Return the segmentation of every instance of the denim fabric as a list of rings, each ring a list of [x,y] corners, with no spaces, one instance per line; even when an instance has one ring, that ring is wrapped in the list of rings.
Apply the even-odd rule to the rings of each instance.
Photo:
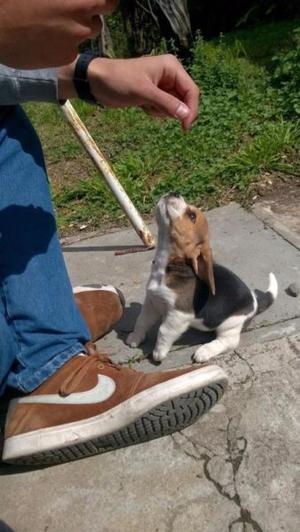
[[[42,151],[38,138],[21,107],[12,107],[0,125],[0,335],[0,395],[9,386],[25,392],[30,392],[43,382],[71,357],[84,350],[83,346],[90,337],[86,326],[76,306],[57,235]]]

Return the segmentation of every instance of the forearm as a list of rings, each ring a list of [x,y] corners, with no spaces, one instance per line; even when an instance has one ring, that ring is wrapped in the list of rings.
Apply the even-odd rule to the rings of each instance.
[[[73,81],[75,65],[77,60],[77,57],[76,60],[69,64],[65,66],[59,67],[57,70],[58,85],[57,90],[59,100],[64,100],[78,97]]]
[[[71,98],[77,97],[77,95],[73,81],[73,77],[76,60],[68,65],[54,69],[46,69],[24,70],[11,68],[0,64],[0,105],[13,105],[27,101],[54,102]]]
[[[57,69],[25,70],[21,70],[10,68],[0,64],[0,105],[13,105],[28,101],[37,101],[56,102],[58,99],[58,76]]]

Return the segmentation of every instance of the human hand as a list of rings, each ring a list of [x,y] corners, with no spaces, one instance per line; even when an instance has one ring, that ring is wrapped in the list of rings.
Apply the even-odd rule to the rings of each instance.
[[[138,106],[142,108],[149,114],[163,118],[170,117],[179,119],[184,129],[189,129],[197,116],[200,90],[174,55],[167,54],[158,56],[150,56],[131,59],[108,59],[104,58],[94,59],[88,67],[88,76],[92,93],[96,100],[108,107],[119,108]],[[62,79],[71,79],[74,65],[63,67],[60,72],[61,80],[59,85],[61,89],[59,95],[61,99],[76,96],[74,87],[70,88],[70,83],[63,86]]]
[[[109,14],[117,4],[117,0],[0,0],[0,62],[15,68],[45,68],[53,66],[65,65],[74,60],[78,53],[78,45],[85,40],[97,35],[101,30],[101,24],[99,15]]]
[[[161,117],[171,117],[179,119],[184,129],[188,129],[196,118],[198,113],[199,89],[175,56],[168,54],[157,56],[150,56],[131,59],[96,59],[89,64],[88,74],[92,95],[104,105],[110,107],[120,107],[139,106],[151,115]]]

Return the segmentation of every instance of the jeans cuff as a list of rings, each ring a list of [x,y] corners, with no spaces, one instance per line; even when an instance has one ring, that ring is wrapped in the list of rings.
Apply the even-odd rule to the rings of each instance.
[[[44,382],[50,377],[62,366],[70,359],[80,353],[85,353],[86,351],[84,347],[80,342],[76,342],[76,343],[53,358],[46,364],[42,367],[37,369],[28,368],[28,369],[22,371],[22,376],[16,377],[16,384],[13,386],[27,393],[31,392],[34,390]]]

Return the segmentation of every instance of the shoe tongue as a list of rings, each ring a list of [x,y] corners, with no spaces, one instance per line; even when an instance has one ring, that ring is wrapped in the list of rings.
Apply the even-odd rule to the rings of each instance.
[[[98,353],[97,347],[96,344],[90,341],[85,344],[86,354],[89,355],[97,355]]]

